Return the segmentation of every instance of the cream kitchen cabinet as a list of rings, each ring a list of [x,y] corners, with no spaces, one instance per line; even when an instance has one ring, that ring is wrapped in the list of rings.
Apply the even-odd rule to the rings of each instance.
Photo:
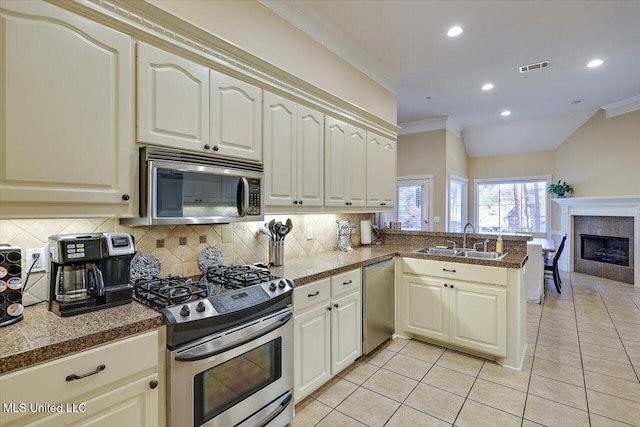
[[[262,89],[225,74],[214,70],[210,70],[210,137],[211,149],[220,155],[234,157],[257,162],[262,162],[263,158],[262,147]]]
[[[367,175],[366,152],[367,147],[366,140],[366,132],[360,128],[331,117],[325,117],[325,206],[342,207],[364,207],[366,202]]]
[[[338,275],[296,288],[293,296],[294,318],[294,398],[296,403],[307,396],[349,365],[362,354],[361,285],[360,269],[355,269]]]
[[[0,393],[4,404],[14,404],[14,410],[0,413],[0,424],[7,427],[20,426],[101,425],[149,426],[164,423],[164,416],[161,412],[164,388],[163,362],[161,356],[165,353],[160,343],[159,331],[155,330],[49,362],[4,375],[0,377]],[[30,404],[48,405],[56,408],[55,412],[29,407]]]
[[[9,218],[32,217],[107,216],[130,216],[135,214],[134,191],[136,156],[134,141],[133,41],[129,36],[48,3],[36,1],[7,1],[1,3],[0,34],[1,75],[0,96],[2,103],[0,146],[0,217]]]
[[[202,65],[140,42],[137,47],[138,93],[137,106],[138,110],[137,135],[139,142],[161,145],[184,150],[203,151],[209,143],[209,69]]]
[[[462,264],[404,258],[403,263],[402,284],[404,296],[404,330],[416,335],[491,355],[502,357],[506,356],[507,320],[507,310],[506,269]]]
[[[367,147],[366,151],[367,157],[367,207],[386,208],[392,208],[394,204],[396,189],[396,174],[397,146],[396,141],[391,140],[372,133],[367,133]]]
[[[323,206],[323,196],[324,118],[323,114],[287,99],[265,91],[263,116],[264,126],[263,140],[266,188],[265,205],[270,206]]]

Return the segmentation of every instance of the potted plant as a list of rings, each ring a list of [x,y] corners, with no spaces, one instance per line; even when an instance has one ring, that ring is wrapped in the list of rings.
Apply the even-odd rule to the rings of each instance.
[[[550,194],[560,198],[564,197],[568,197],[574,191],[572,187],[564,181],[559,180],[557,183],[553,183],[548,186],[547,192]]]

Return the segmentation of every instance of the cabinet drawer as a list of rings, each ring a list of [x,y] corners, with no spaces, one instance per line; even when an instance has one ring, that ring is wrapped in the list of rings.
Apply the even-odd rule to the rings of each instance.
[[[485,283],[502,286],[507,286],[507,269],[502,267],[496,267],[476,265],[453,262],[440,261],[409,258],[403,258],[403,269],[404,273],[433,276],[466,281]]]
[[[330,279],[326,278],[294,289],[293,296],[293,308],[295,313],[298,313],[308,307],[311,307],[319,304],[326,303],[328,304],[330,296]]]
[[[53,405],[63,402],[71,402],[79,399],[83,401],[98,390],[128,377],[137,376],[146,371],[151,372],[158,370],[159,348],[158,330],[129,338],[19,371],[0,377],[0,394],[6,403],[15,403],[34,402]],[[74,374],[78,376],[97,371],[98,367],[103,365],[104,369],[83,378],[70,381],[66,381],[67,376]],[[26,415],[19,413],[3,413],[3,422]]]
[[[331,278],[331,297],[336,297],[348,293],[360,290],[361,278],[361,270],[359,269],[354,270],[343,273],[336,275]]]

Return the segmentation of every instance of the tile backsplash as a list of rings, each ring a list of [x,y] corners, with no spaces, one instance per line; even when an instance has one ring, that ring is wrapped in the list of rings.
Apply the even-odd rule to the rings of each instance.
[[[258,231],[261,223],[254,222],[214,225],[192,225],[131,227],[121,226],[116,218],[76,218],[63,219],[0,220],[0,242],[22,247],[23,264],[26,264],[26,249],[44,247],[50,235],[101,232],[124,232],[132,234],[135,238],[138,253],[151,253],[159,257],[162,267],[161,276],[172,275],[191,276],[201,274],[196,260],[201,250],[209,246],[216,246],[223,252],[225,265],[254,263],[259,261],[268,262],[268,237]],[[265,220],[275,219],[283,222],[290,217],[293,223],[293,229],[285,239],[285,264],[287,258],[328,251],[336,250],[336,220],[349,220],[357,226],[356,233],[352,237],[353,245],[358,246],[360,239],[359,221],[364,219],[373,220],[373,214],[320,214],[316,215],[266,215]],[[23,299],[24,305],[30,305],[46,299],[48,292],[48,276],[43,273],[33,273],[29,279]],[[312,228],[313,238],[308,241],[307,236],[308,227]],[[22,265],[23,271],[26,276],[26,265]]]

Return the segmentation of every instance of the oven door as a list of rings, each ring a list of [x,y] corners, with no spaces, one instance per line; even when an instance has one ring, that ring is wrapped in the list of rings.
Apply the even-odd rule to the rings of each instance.
[[[293,385],[293,331],[292,312],[290,307],[276,313],[247,323],[227,331],[204,338],[168,353],[169,377],[169,390],[168,407],[172,426],[233,426],[238,424],[255,426],[260,425],[285,425],[293,418],[293,403],[291,397]]]

